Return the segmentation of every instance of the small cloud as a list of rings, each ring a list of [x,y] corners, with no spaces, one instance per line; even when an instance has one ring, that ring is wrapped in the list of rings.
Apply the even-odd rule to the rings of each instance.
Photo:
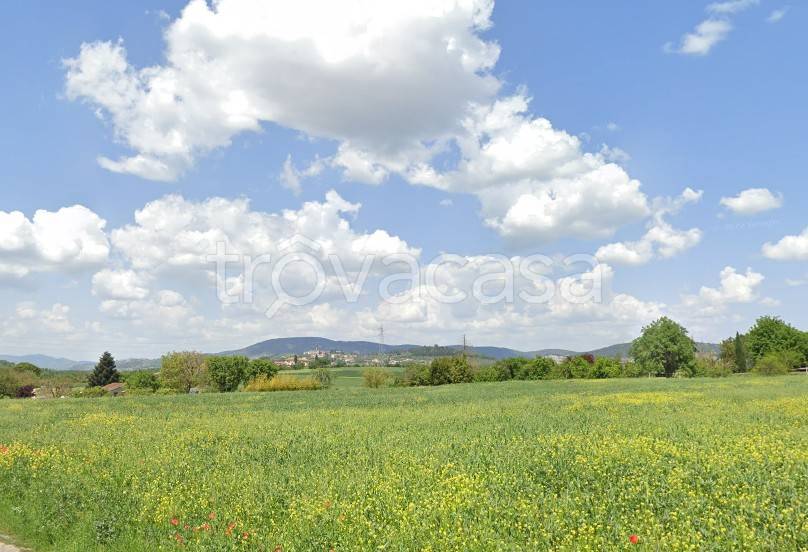
[[[726,15],[738,13],[759,4],[759,0],[724,0],[726,1],[715,2],[708,5],[707,10],[709,13]]]
[[[616,132],[620,130],[621,128],[617,123],[613,122],[608,122],[606,126],[607,130],[611,131],[612,132]]]
[[[710,18],[699,23],[693,32],[685,34],[682,38],[678,47],[669,42],[664,47],[665,53],[677,53],[685,55],[705,56],[710,52],[715,45],[722,41],[726,40],[733,27],[729,21],[722,19],[714,19]]]
[[[727,39],[733,28],[731,18],[737,14],[759,4],[759,0],[726,0],[709,4],[705,9],[709,16],[697,25],[693,31],[682,36],[678,46],[671,42],[666,43],[662,49],[667,53],[675,53],[687,55],[704,56],[708,54],[716,44]]]
[[[619,164],[628,162],[631,158],[630,154],[629,154],[620,148],[616,147],[610,147],[604,143],[601,148],[600,153],[607,161]]]
[[[720,199],[720,204],[738,215],[752,215],[782,207],[783,202],[783,198],[781,194],[774,194],[769,190],[765,188],[753,188],[742,191],[736,197],[724,197]]]
[[[439,203],[440,206],[445,207],[450,207],[454,205],[453,200],[451,199],[447,198],[442,200]]]
[[[769,23],[777,23],[781,21],[787,14],[791,6],[785,6],[785,7],[772,11],[766,20]]]
[[[781,301],[778,300],[770,297],[766,297],[760,300],[760,304],[765,306],[772,307],[776,307],[781,305]]]
[[[786,285],[790,286],[791,287],[801,287],[807,285],[808,285],[808,279],[795,279],[787,278],[785,281]]]
[[[144,11],[147,16],[151,15],[155,15],[158,19],[163,21],[167,21],[171,19],[171,16],[164,10],[160,9],[155,11],[148,10]]]

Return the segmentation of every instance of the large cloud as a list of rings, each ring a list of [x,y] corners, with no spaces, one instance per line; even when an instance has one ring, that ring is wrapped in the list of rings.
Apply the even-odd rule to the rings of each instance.
[[[389,156],[423,149],[422,142],[451,132],[469,102],[483,100],[496,92],[500,83],[487,73],[499,56],[497,45],[481,39],[478,33],[489,26],[493,3],[488,0],[442,0],[353,2],[217,0],[211,7],[205,0],[192,0],[166,31],[166,64],[137,70],[129,64],[122,43],[98,42],[83,44],[78,57],[66,60],[68,97],[84,100],[102,109],[111,119],[117,137],[136,153],[120,160],[101,159],[101,164],[110,170],[135,174],[149,179],[174,180],[199,154],[227,144],[239,132],[259,130],[263,122],[272,122],[316,136],[339,140]]]
[[[300,209],[271,213],[252,210],[247,199],[212,198],[199,202],[189,201],[177,195],[170,195],[151,202],[135,213],[135,223],[114,230],[111,235],[113,244],[135,269],[157,271],[174,267],[211,267],[209,256],[217,252],[217,243],[224,245],[228,253],[257,257],[261,255],[276,255],[286,251],[287,246],[301,248],[324,260],[330,255],[338,255],[347,268],[358,268],[367,254],[381,256],[398,253],[418,256],[419,250],[383,230],[366,233],[355,232],[345,215],[354,215],[362,206],[347,201],[334,191],[330,191],[323,202],[306,202]],[[301,243],[286,244],[298,237]]]
[[[464,132],[457,137],[461,158],[456,169],[442,173],[424,164],[411,168],[407,176],[412,182],[449,191],[474,193],[480,198],[486,223],[505,237],[518,241],[545,242],[567,236],[587,239],[608,237],[621,225],[638,220],[649,214],[647,198],[640,190],[640,183],[630,178],[623,168],[606,160],[603,155],[583,152],[580,139],[553,127],[547,119],[532,117],[528,111],[529,98],[521,94],[497,101],[489,106],[477,106],[464,121]]]
[[[60,270],[67,271],[99,265],[106,260],[109,252],[109,245],[104,229],[106,222],[92,211],[81,205],[75,205],[54,211],[38,210],[30,220],[20,211],[5,212],[0,210],[0,276],[21,278],[32,272]]]
[[[808,260],[808,226],[801,234],[795,235],[789,235],[784,237],[776,243],[768,243],[764,244],[762,251],[765,257],[775,260],[786,261],[804,261]]]
[[[639,186],[604,148],[600,153],[585,153],[579,139],[528,113],[527,91],[497,100],[500,81],[491,74],[499,54],[498,46],[480,35],[490,24],[493,3],[489,0],[450,0],[356,3],[220,0],[210,6],[203,0],[192,0],[165,32],[166,60],[162,65],[138,69],[129,64],[122,42],[83,43],[78,57],[66,60],[68,97],[87,101],[110,119],[118,139],[134,152],[119,160],[99,159],[104,168],[157,180],[174,180],[203,153],[227,145],[238,133],[260,130],[263,123],[274,123],[335,142],[333,155],[315,159],[308,168],[298,170],[288,157],[279,176],[284,186],[298,192],[303,178],[318,174],[327,166],[339,168],[346,179],[376,184],[397,173],[412,183],[478,196],[486,224],[514,242],[546,242],[560,237],[601,238],[610,236],[620,225],[648,215],[647,201]]]

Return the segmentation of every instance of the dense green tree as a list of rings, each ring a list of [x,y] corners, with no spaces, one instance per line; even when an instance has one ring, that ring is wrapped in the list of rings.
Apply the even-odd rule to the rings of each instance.
[[[592,372],[592,376],[595,378],[616,378],[621,376],[622,368],[622,364],[620,359],[607,357],[598,357],[595,361]]]
[[[746,335],[746,348],[754,365],[766,355],[770,353],[793,352],[792,358],[797,365],[808,360],[808,336],[779,318],[771,316],[765,316],[758,319],[755,324]]]
[[[184,352],[174,352],[164,355],[161,360],[161,368],[159,374],[159,380],[162,387],[176,391],[186,393],[193,387],[198,387],[206,385],[208,381],[207,374],[207,366],[204,355],[198,352],[188,351]]]
[[[748,364],[745,345],[743,336],[736,332],[736,336],[734,340],[734,368],[736,372],[746,372],[748,369]]]
[[[138,371],[124,372],[122,376],[129,389],[145,389],[155,391],[159,388],[159,381],[157,375],[154,371],[146,370],[136,370]]]
[[[262,375],[271,379],[279,370],[278,366],[270,360],[266,358],[259,358],[250,360],[247,369],[246,379],[249,380]]]
[[[630,354],[641,367],[645,373],[670,377],[680,370],[690,373],[694,369],[696,346],[685,328],[667,317],[663,317],[643,328],[642,335],[632,343]]]
[[[497,380],[504,381],[516,378],[530,362],[529,359],[521,357],[513,357],[497,361],[493,366],[497,373]]]
[[[522,366],[515,376],[517,379],[524,380],[535,380],[546,379],[552,370],[556,367],[556,363],[552,359],[544,357],[536,357]]]
[[[120,381],[120,375],[117,370],[115,361],[113,357],[109,352],[105,351],[100,358],[93,371],[88,378],[88,387],[99,387]]]
[[[231,392],[236,390],[240,385],[246,381],[248,373],[249,359],[244,356],[211,356],[206,359],[208,375],[210,381],[215,388],[220,392]]]
[[[474,376],[473,371],[467,359],[463,354],[459,356],[442,357],[434,358],[429,367],[428,374],[428,385],[441,385],[453,383],[461,383],[473,381]]]
[[[593,376],[594,357],[592,357],[592,361],[590,364],[590,358],[583,356],[567,357],[562,364],[566,365],[564,368],[564,373],[569,375],[568,377],[579,379],[585,379]]]

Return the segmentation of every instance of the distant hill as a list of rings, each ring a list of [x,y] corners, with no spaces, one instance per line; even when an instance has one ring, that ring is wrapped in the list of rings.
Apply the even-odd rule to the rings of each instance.
[[[317,349],[324,351],[336,350],[362,355],[373,355],[379,352],[379,343],[369,341],[341,341],[318,337],[293,337],[266,340],[243,348],[217,353],[223,355],[243,355],[251,358],[264,357],[275,357],[298,354]],[[0,359],[15,363],[29,362],[39,367],[54,370],[90,370],[94,365],[94,361],[76,361],[70,359],[39,354],[23,355],[0,355]],[[473,354],[498,360],[510,357],[521,357],[532,358],[538,356],[573,356],[585,353],[563,349],[546,349],[531,351],[523,351],[507,348],[491,346],[471,346],[467,348]],[[462,345],[426,346],[409,344],[391,345],[385,344],[384,353],[395,353],[410,354],[414,356],[439,356],[462,350]],[[160,359],[156,359],[125,359],[116,361],[118,369],[124,371],[146,369],[159,369]],[[627,357],[631,343],[622,343],[590,351],[594,356]],[[700,352],[719,353],[720,345],[711,343],[697,343],[697,347]]]
[[[339,341],[318,337],[292,337],[271,339],[239,349],[218,353],[224,355],[242,355],[254,358],[263,356],[274,357],[287,355],[302,354],[308,351],[319,349],[323,351],[335,350],[362,355],[372,355],[379,352],[379,343],[367,341]],[[497,359],[512,357],[559,356],[574,356],[588,352],[594,356],[627,357],[632,343],[622,343],[590,351],[581,352],[564,349],[546,349],[531,351],[520,351],[514,349],[490,346],[471,346],[467,349],[476,355]],[[384,345],[385,353],[410,353],[414,356],[437,356],[462,349],[462,345],[434,346],[423,346],[408,344]],[[698,351],[703,352],[719,352],[719,345],[710,343],[697,343]]]
[[[42,368],[46,369],[63,371],[68,370],[91,370],[95,365],[95,361],[80,361],[59,357],[52,357],[47,355],[35,354],[29,355],[0,355],[0,360],[5,360],[14,363],[28,362]],[[125,359],[116,361],[117,369],[123,371],[160,368],[160,359]]]
[[[35,365],[41,368],[57,370],[85,369],[76,366],[86,364],[92,367],[93,363],[88,361],[77,361],[65,358],[57,357],[52,357],[47,355],[35,354],[29,355],[0,355],[0,360],[4,360],[15,363],[27,362]]]
[[[217,353],[224,355],[242,355],[254,358],[264,356],[277,356],[298,354],[317,349],[324,351],[336,350],[363,355],[368,355],[378,353],[380,344],[367,341],[339,341],[318,337],[293,337],[291,338],[277,338],[264,341],[239,349]],[[384,352],[394,352],[416,348],[419,346],[411,344],[407,345],[384,345]]]
[[[116,360],[116,366],[119,371],[131,371],[138,370],[159,369],[161,364],[161,358],[155,359],[132,359]]]
[[[588,352],[596,357],[615,357],[619,355],[622,358],[627,358],[631,347],[631,343],[621,343]],[[696,342],[698,352],[707,353],[720,353],[720,345],[711,343]]]

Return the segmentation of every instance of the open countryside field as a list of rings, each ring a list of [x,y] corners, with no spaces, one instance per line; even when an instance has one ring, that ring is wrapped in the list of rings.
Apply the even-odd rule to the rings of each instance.
[[[0,527],[38,550],[215,550],[392,550],[621,549],[637,534],[637,550],[733,549],[808,550],[808,376],[761,378],[749,376],[706,381],[660,379],[491,383],[420,388],[370,389],[344,386],[316,392],[244,393],[90,400],[0,401]]]

